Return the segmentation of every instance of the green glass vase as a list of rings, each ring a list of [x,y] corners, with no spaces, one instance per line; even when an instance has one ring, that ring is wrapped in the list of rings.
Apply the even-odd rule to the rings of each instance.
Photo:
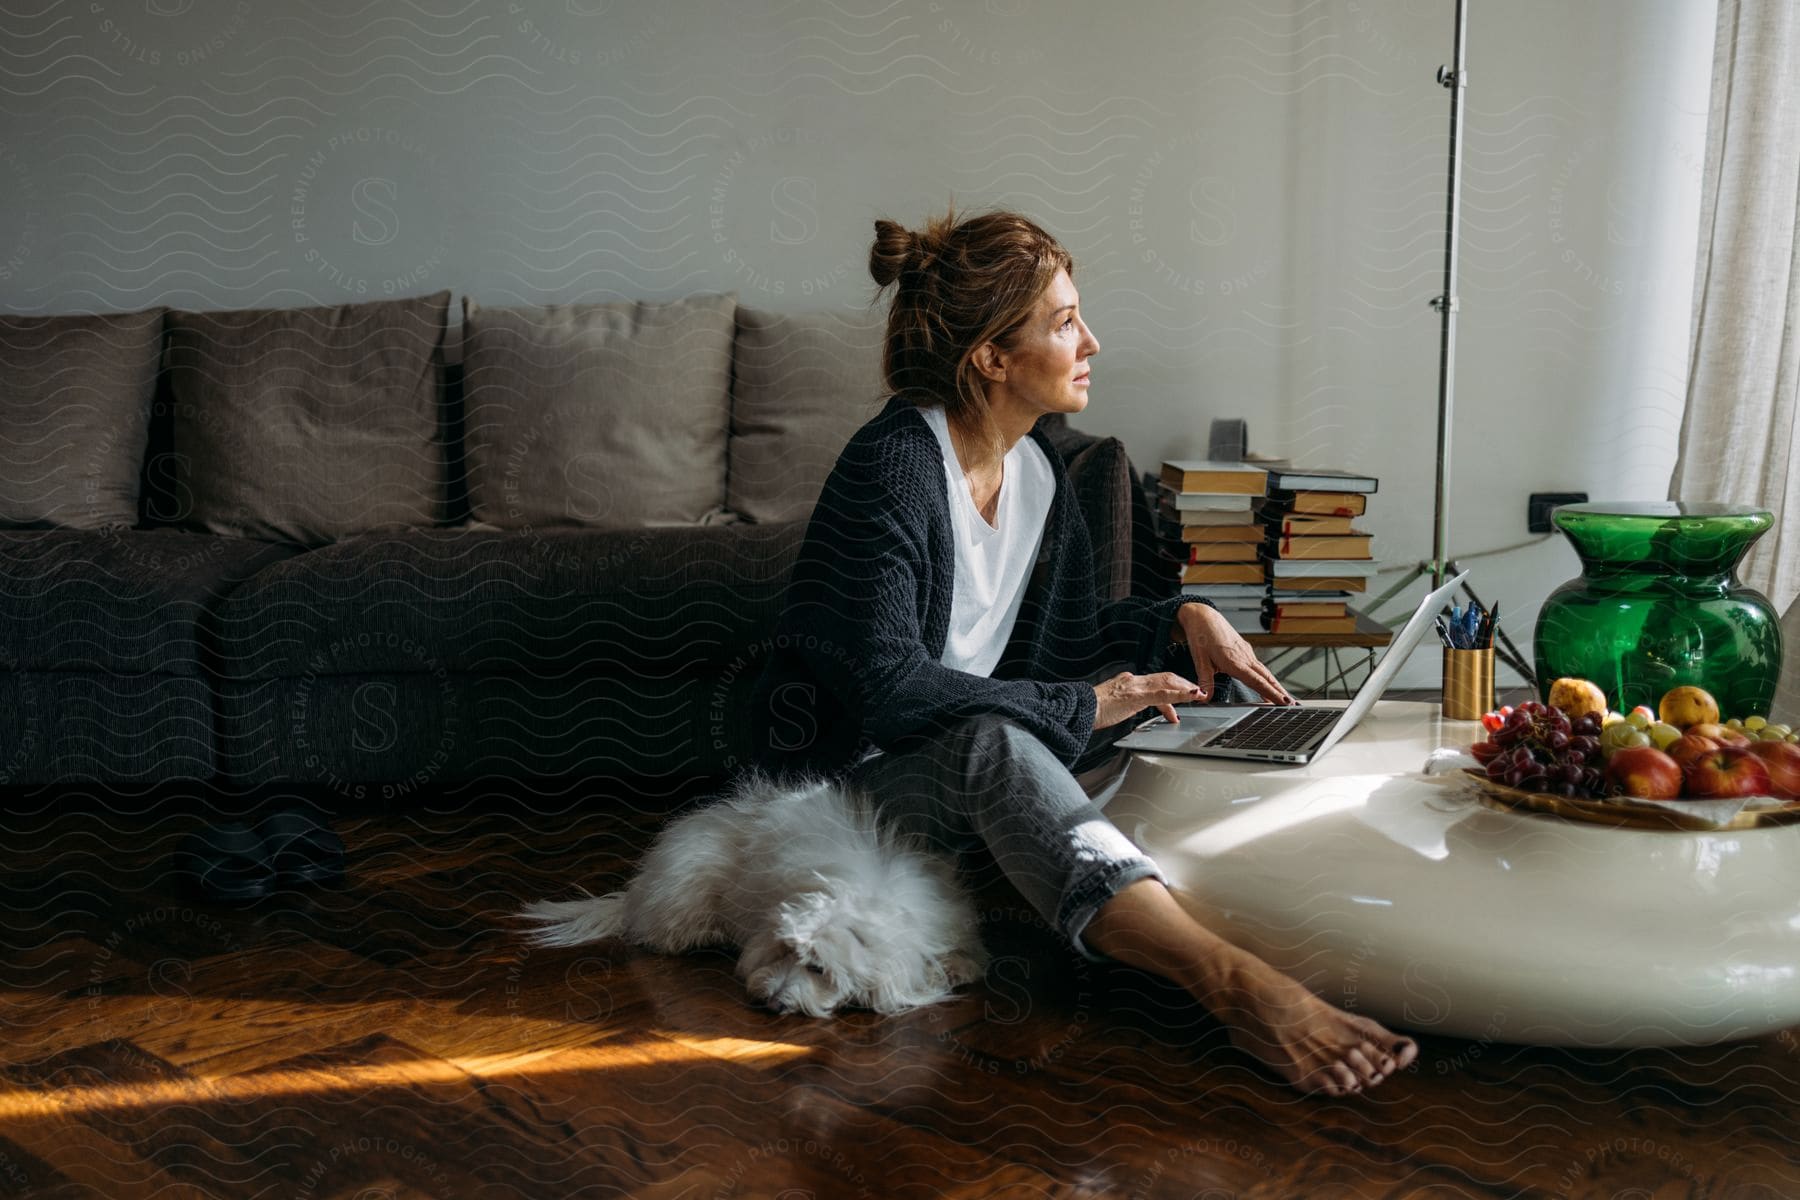
[[[1545,698],[1554,679],[1566,676],[1590,679],[1604,690],[1611,705],[1621,712],[1642,704],[1654,710],[1667,689],[1695,684],[1714,695],[1724,718],[1766,714],[1777,687],[1783,652],[1779,618],[1768,598],[1737,581],[1735,569],[1756,539],[1773,525],[1769,511],[1720,504],[1672,502],[1578,504],[1556,508],[1551,519],[1569,538],[1581,560],[1584,574],[1553,591],[1540,610],[1533,639],[1538,688]]]

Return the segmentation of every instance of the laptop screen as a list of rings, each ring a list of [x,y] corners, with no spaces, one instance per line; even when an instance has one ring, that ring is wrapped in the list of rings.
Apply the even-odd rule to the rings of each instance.
[[[1344,716],[1314,753],[1321,754],[1356,726],[1380,697],[1431,627],[1434,618],[1469,573],[1464,571],[1424,597],[1408,621],[1383,650],[1375,666],[1346,709]]]

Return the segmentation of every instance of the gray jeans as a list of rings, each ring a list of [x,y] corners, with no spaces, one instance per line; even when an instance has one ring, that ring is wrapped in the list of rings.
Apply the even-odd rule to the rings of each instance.
[[[1075,775],[1128,753],[1109,746],[1121,729],[1099,731],[1071,770],[1036,736],[1008,719],[984,714],[953,724],[942,738],[905,750],[883,752],[855,766],[846,783],[870,794],[884,823],[920,837],[934,848],[958,854],[985,846],[1009,881],[1052,927],[1063,931],[1079,954],[1093,962],[1106,959],[1085,945],[1080,935],[1095,912],[1125,886],[1146,876],[1167,882],[1159,868],[1100,813]]]

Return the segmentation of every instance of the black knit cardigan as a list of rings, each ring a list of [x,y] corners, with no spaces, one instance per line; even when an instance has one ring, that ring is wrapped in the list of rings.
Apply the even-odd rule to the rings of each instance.
[[[753,691],[749,716],[754,761],[771,772],[841,777],[872,747],[900,751],[970,715],[993,714],[1011,719],[1040,738],[1068,766],[1088,747],[1097,708],[1093,684],[1120,671],[1182,670],[1171,637],[1176,610],[1196,597],[1097,599],[1090,537],[1059,455],[1040,428],[1029,431],[1051,465],[1056,489],[1039,552],[1006,650],[989,678],[940,665],[952,611],[955,553],[941,445],[912,400],[898,394],[848,442],[824,485],[788,583],[769,657]]]

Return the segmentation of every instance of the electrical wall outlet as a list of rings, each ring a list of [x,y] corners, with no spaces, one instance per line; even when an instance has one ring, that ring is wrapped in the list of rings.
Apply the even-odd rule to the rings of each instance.
[[[1551,510],[1560,505],[1588,502],[1588,493],[1570,492],[1566,493],[1533,493],[1528,496],[1528,533],[1549,533],[1554,529],[1551,519]]]

